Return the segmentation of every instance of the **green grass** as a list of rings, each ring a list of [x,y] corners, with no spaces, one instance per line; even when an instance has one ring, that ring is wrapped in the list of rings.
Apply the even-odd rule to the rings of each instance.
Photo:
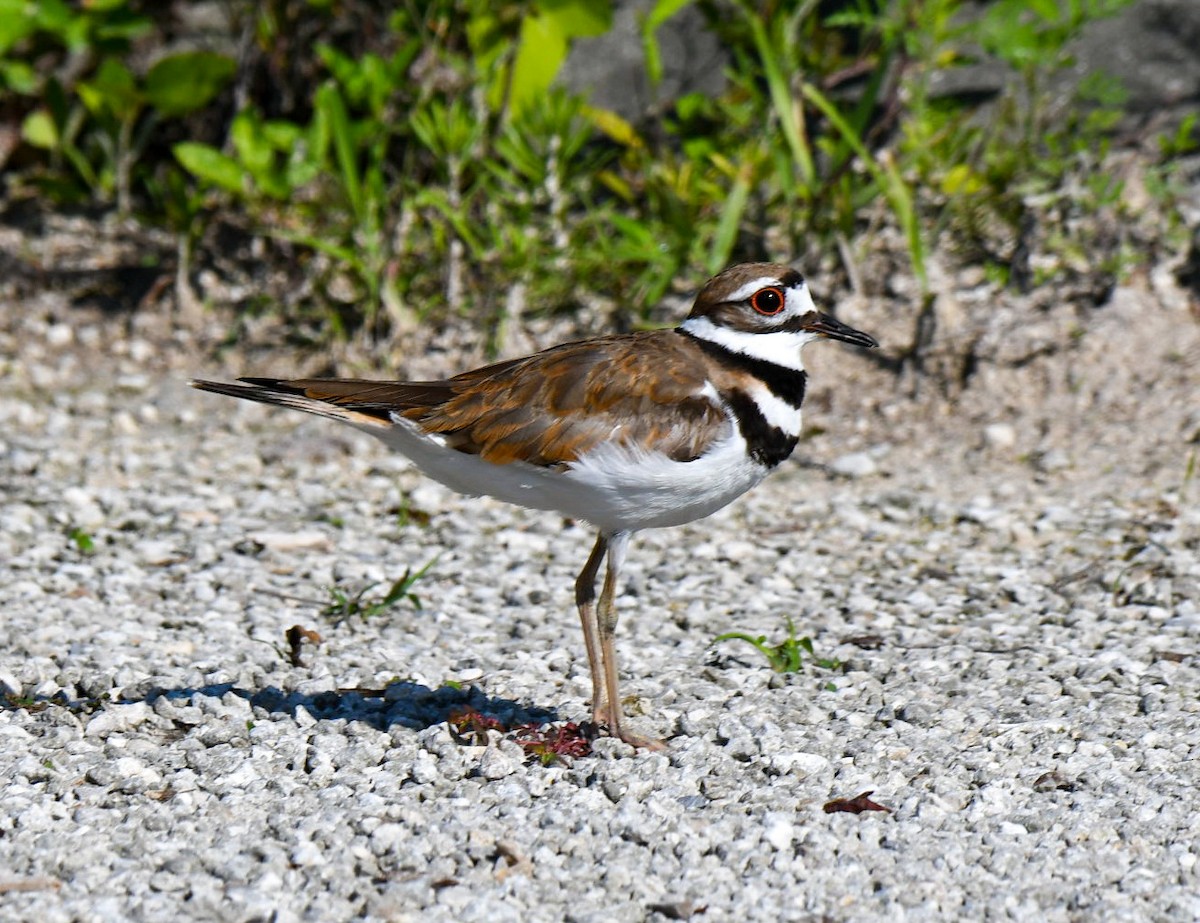
[[[830,6],[806,0],[720,5],[699,0],[659,0],[642,23],[651,76],[662,74],[656,31],[687,6],[700,11],[730,56],[729,88],[717,97],[683,96],[650,123],[635,125],[553,87],[571,43],[611,28],[611,4],[594,0],[441,0],[383,10],[363,0],[264,5],[235,0],[228,5],[232,30],[251,35],[244,60],[213,51],[145,55],[176,29],[167,9],[125,0],[81,5],[0,0],[0,87],[23,113],[23,151],[9,191],[62,204],[97,203],[177,233],[185,264],[212,224],[225,222],[280,243],[313,285],[306,301],[272,309],[318,323],[327,338],[384,337],[411,319],[467,317],[481,329],[503,329],[507,292],[519,284],[536,310],[575,309],[583,292],[604,293],[638,324],[673,286],[689,287],[734,260],[764,257],[810,261],[874,230],[883,219],[900,230],[912,275],[925,290],[927,253],[949,236],[965,259],[979,259],[998,283],[1023,284],[1006,239],[1023,234],[1031,207],[1081,214],[1121,211],[1121,186],[1103,162],[1122,101],[1120,88],[1099,77],[1086,81],[1065,117],[1050,105],[1050,80],[1071,65],[1067,45],[1087,22],[1119,11],[1129,0],[998,0],[971,17],[960,0],[857,0]],[[977,101],[934,95],[933,76],[982,56],[1004,62],[1016,78],[979,119]],[[1065,233],[1045,233],[1038,244],[1065,257],[1083,248],[1120,274],[1134,257]],[[1192,124],[1160,141],[1164,165],[1194,148]],[[1167,169],[1153,179],[1168,211],[1174,194]],[[68,81],[59,78],[68,57],[83,63]],[[346,33],[342,18],[358,17],[364,27]],[[301,48],[290,40],[297,33],[314,37]]]

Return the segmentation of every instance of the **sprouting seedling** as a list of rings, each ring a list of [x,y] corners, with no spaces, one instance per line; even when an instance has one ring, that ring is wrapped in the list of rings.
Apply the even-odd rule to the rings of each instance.
[[[95,542],[91,535],[79,527],[73,527],[67,531],[67,538],[74,543],[77,549],[84,554],[91,554],[95,549]]]
[[[794,673],[802,670],[805,655],[816,665],[826,669],[835,670],[841,668],[841,662],[831,658],[819,658],[815,656],[813,643],[809,637],[797,637],[793,621],[789,616],[787,620],[788,634],[786,639],[778,644],[769,644],[765,635],[753,636],[744,632],[727,632],[714,639],[714,643],[729,640],[740,640],[750,644],[760,651],[767,659],[773,670],[780,673]]]
[[[437,561],[436,556],[416,572],[407,567],[402,576],[394,582],[382,597],[368,598],[367,593],[375,587],[377,583],[369,584],[354,594],[350,594],[338,587],[329,587],[331,600],[322,610],[322,615],[341,621],[356,615],[365,620],[378,615],[402,601],[409,601],[417,610],[422,608],[421,598],[413,591],[413,587]]]

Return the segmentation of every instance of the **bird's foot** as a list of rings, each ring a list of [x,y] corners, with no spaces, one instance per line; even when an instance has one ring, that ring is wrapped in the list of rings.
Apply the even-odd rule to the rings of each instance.
[[[592,727],[598,735],[616,738],[633,747],[659,752],[667,750],[668,746],[667,742],[659,739],[641,736],[626,729],[623,724],[623,717],[620,712],[609,708],[602,707],[593,710]]]

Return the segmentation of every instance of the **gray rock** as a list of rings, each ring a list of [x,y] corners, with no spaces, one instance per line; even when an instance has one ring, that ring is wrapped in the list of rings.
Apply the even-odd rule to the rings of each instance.
[[[829,467],[835,473],[848,478],[866,478],[878,472],[878,464],[869,452],[855,452],[842,455],[830,462]]]

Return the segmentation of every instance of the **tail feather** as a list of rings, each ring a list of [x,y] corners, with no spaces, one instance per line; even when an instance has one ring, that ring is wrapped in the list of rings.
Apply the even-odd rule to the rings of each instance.
[[[316,381],[288,380],[264,378],[241,378],[238,383],[232,383],[195,379],[189,383],[197,389],[214,393],[297,410],[340,421],[363,428],[385,428],[391,425],[394,413],[402,409],[394,405],[388,406],[368,399],[361,402],[351,400],[348,395],[334,395],[325,393],[317,386],[324,383]],[[360,382],[361,386],[374,383]]]

